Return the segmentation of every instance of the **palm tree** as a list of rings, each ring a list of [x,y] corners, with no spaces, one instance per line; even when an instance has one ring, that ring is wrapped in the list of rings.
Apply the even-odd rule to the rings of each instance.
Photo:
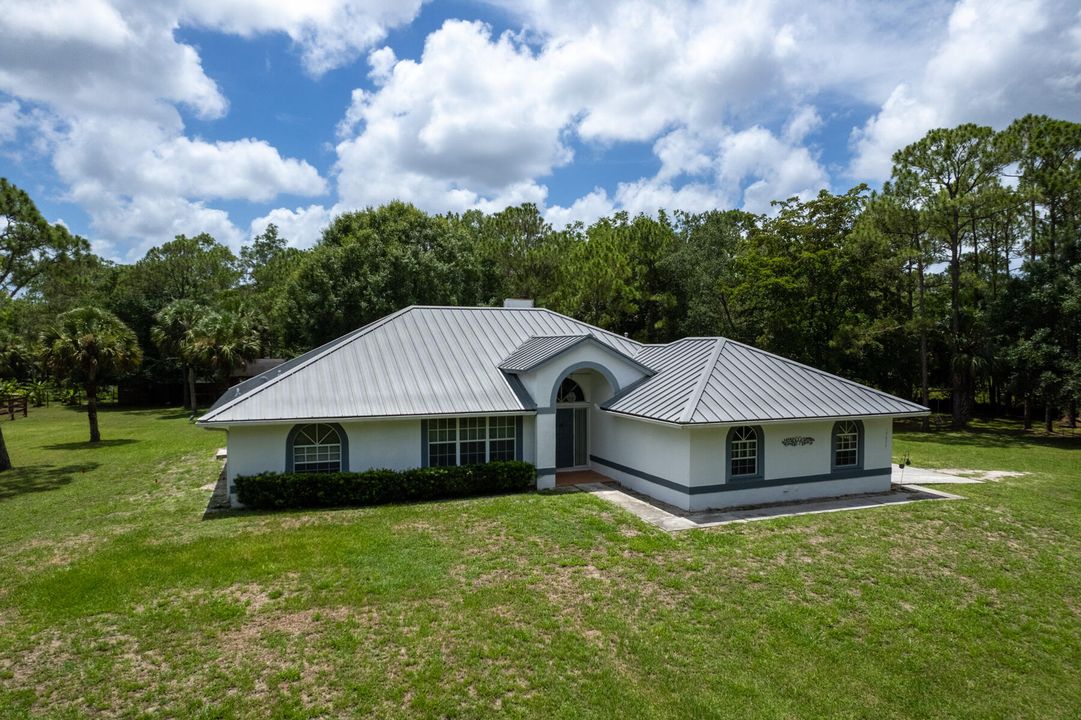
[[[97,418],[97,392],[102,383],[136,370],[142,361],[142,352],[134,332],[113,314],[95,307],[80,307],[59,315],[54,326],[41,335],[42,359],[54,376],[67,382],[82,385],[87,397],[87,408],[90,430],[90,442],[95,443],[101,440]]]
[[[209,310],[204,306],[192,300],[179,299],[166,306],[155,315],[156,324],[151,332],[151,338],[164,355],[176,357],[181,361],[184,378],[184,405],[189,407],[194,412],[197,408],[195,388],[196,382],[196,358],[188,352],[191,335],[198,322],[208,314]]]
[[[243,363],[251,360],[259,355],[262,344],[260,328],[254,317],[242,311],[220,310],[204,315],[195,325],[183,344],[183,353],[199,365],[210,371],[221,380],[227,379],[230,372]]]

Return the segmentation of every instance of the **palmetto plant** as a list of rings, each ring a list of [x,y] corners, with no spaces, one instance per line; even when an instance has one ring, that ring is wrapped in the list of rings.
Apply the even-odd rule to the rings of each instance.
[[[192,300],[181,299],[171,303],[158,312],[155,317],[156,323],[151,332],[151,338],[164,355],[178,358],[181,362],[184,376],[185,401],[192,411],[196,409],[195,386],[195,367],[199,359],[193,356],[190,342],[196,325],[211,312],[204,306]]]
[[[262,340],[259,325],[252,316],[244,312],[221,310],[204,315],[195,325],[182,344],[182,354],[220,379],[226,379],[234,368],[257,357],[261,350]]]
[[[59,315],[54,325],[41,335],[42,361],[59,381],[82,385],[86,394],[91,443],[101,440],[97,419],[97,394],[101,384],[138,369],[142,359],[142,352],[134,332],[113,314],[95,307],[81,307]]]

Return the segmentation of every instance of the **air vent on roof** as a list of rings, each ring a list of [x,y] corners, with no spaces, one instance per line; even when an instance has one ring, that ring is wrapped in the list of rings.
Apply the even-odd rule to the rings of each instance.
[[[508,298],[504,300],[503,308],[534,308],[534,300],[531,298],[521,299],[523,298]]]

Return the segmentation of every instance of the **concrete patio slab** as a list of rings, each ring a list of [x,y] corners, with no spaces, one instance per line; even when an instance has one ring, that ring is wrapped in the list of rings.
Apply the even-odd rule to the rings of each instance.
[[[937,484],[978,484],[984,481],[975,477],[965,477],[947,472],[918,468],[909,466],[902,471],[897,465],[893,465],[891,479],[894,485],[907,484],[932,485]]]
[[[864,509],[929,500],[963,499],[960,496],[917,485],[899,485],[886,493],[826,499],[785,504],[724,510],[688,512],[611,484],[590,483],[576,485],[579,490],[591,493],[666,531],[677,531],[801,515]]]

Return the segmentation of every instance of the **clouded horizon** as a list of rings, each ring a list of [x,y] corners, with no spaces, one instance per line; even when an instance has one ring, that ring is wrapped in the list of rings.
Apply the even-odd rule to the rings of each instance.
[[[498,209],[531,201],[557,226],[622,210],[741,208],[764,213],[773,199],[847,189],[862,180],[876,186],[890,175],[890,154],[933,128],[972,122],[1000,127],[1029,112],[1081,122],[1081,9],[1068,0],[818,3],[775,1],[706,3],[649,1],[613,3],[550,0],[422,3],[418,0],[308,0],[304,4],[257,0],[0,0],[0,173],[28,191],[51,221],[62,221],[107,257],[129,262],[178,233],[208,232],[236,249],[272,221],[295,246],[310,246],[334,214],[400,198],[431,212]]]

